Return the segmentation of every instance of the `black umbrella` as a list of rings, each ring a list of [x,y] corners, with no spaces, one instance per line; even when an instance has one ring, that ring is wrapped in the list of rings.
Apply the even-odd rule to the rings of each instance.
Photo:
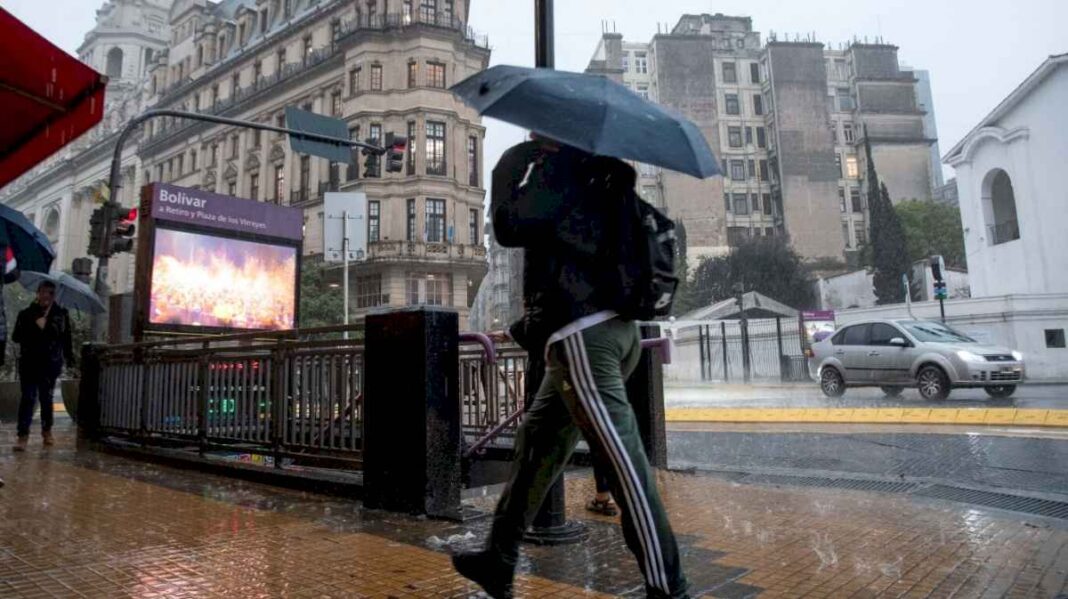
[[[55,252],[46,235],[35,226],[20,212],[5,205],[0,205],[0,247],[6,246],[12,250],[18,267],[21,271],[48,272],[55,257]]]
[[[482,114],[505,121],[594,154],[634,160],[705,178],[722,173],[702,132],[687,118],[668,108],[647,101],[625,87],[603,77],[562,71],[499,65],[479,73],[453,86],[450,90]]]

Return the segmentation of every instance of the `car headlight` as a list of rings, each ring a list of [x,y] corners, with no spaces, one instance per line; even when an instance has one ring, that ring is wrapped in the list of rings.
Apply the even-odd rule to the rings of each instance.
[[[962,360],[966,362],[984,362],[985,358],[978,354],[965,350],[957,351],[957,356]]]
[[[1023,359],[1023,354],[1020,352],[1015,350],[1011,352],[1012,357],[1017,361],[1022,361]]]

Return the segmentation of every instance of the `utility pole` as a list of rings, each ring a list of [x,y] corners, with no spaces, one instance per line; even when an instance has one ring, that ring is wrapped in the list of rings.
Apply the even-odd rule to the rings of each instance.
[[[129,121],[122,130],[116,140],[110,167],[109,188],[109,197],[102,207],[104,222],[108,224],[102,246],[105,250],[100,252],[94,284],[94,290],[100,298],[107,310],[109,306],[109,290],[107,280],[109,258],[112,253],[111,224],[120,213],[122,206],[117,200],[122,185],[121,174],[121,159],[125,143],[133,132],[145,122],[154,118],[167,117],[201,121],[237,127],[263,130],[287,134],[293,138],[320,142],[340,146],[364,148],[380,155],[385,153],[385,149],[379,146],[358,141],[324,135],[261,123],[184,111],[163,109],[147,111]],[[92,337],[95,341],[104,341],[104,325],[107,321],[106,311],[102,314],[94,314],[91,321]]]

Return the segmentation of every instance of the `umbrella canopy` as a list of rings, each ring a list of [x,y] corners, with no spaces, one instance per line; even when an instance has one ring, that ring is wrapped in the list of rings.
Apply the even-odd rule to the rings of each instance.
[[[97,124],[103,116],[105,87],[107,79],[49,42],[5,10],[0,7],[0,112],[3,116],[4,126],[0,128],[0,188],[5,185]]]
[[[703,178],[720,174],[719,165],[700,130],[687,118],[668,108],[647,101],[622,85],[603,77],[562,71],[499,65],[479,73],[453,86],[450,90],[484,115],[514,124],[588,152],[651,164]]]
[[[18,280],[27,290],[36,291],[41,282],[49,281],[56,285],[56,291],[55,302],[65,308],[93,314],[103,313],[105,309],[103,302],[87,284],[66,273],[51,273],[23,272]]]
[[[7,247],[11,249],[18,268],[23,271],[48,272],[55,257],[55,253],[47,236],[34,225],[20,212],[6,205],[0,205],[0,247]]]

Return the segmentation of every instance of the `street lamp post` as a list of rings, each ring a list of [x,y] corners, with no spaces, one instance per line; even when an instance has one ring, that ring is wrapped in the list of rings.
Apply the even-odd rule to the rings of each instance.
[[[375,145],[357,141],[275,126],[268,124],[177,110],[160,109],[147,111],[128,122],[121,131],[116,141],[110,168],[109,187],[109,198],[104,205],[104,223],[110,223],[121,208],[117,200],[119,191],[122,186],[121,177],[121,161],[123,148],[127,140],[137,128],[150,119],[166,117],[201,121],[238,127],[284,133],[296,138],[342,146],[365,148],[379,154],[385,153],[385,149]],[[103,341],[105,317],[109,308],[109,289],[106,281],[110,252],[110,242],[104,245],[107,249],[99,258],[94,284],[94,289],[105,306],[105,312],[101,314],[94,314],[91,321],[92,337],[95,341]]]

